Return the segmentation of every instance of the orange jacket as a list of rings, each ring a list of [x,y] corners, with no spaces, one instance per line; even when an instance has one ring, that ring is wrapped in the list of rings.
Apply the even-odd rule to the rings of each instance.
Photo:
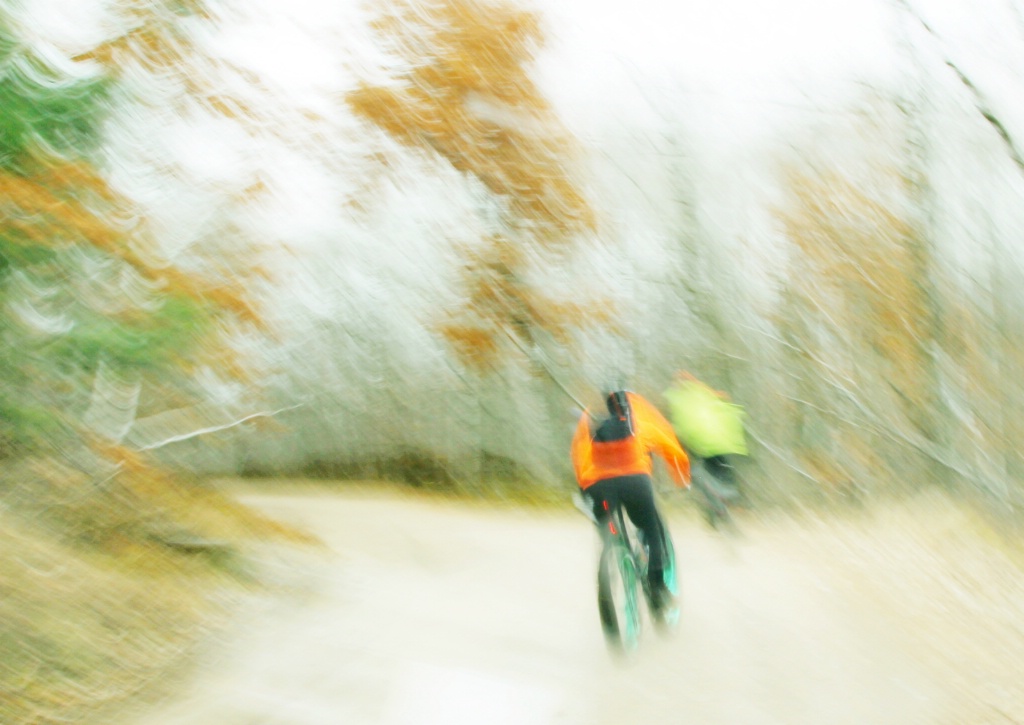
[[[585,489],[599,481],[620,476],[643,474],[650,475],[653,471],[652,453],[658,453],[663,459],[676,484],[682,487],[688,487],[690,483],[690,461],[677,439],[671,426],[661,413],[644,398],[634,393],[626,393],[633,412],[635,436],[621,441],[607,442],[593,442],[590,415],[586,411],[581,415],[571,445],[571,457],[577,481],[581,489]]]

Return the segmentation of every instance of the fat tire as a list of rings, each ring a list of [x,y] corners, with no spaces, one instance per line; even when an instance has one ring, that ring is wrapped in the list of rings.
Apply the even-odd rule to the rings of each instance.
[[[606,641],[610,649],[619,654],[627,654],[637,649],[640,633],[640,616],[639,603],[637,598],[638,574],[631,554],[621,544],[611,544],[602,551],[598,572],[598,608]],[[621,611],[616,605],[616,594],[621,604]]]

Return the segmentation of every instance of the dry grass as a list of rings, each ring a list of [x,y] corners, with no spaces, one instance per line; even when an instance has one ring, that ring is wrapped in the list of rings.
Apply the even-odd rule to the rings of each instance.
[[[228,607],[257,585],[250,575],[252,545],[265,541],[306,542],[308,537],[248,510],[214,488],[176,480],[151,470],[122,471],[106,480],[90,481],[79,473],[48,462],[35,462],[4,472],[0,513],[0,722],[10,725],[101,722],[98,714],[138,694],[180,662],[207,629],[217,623]]]

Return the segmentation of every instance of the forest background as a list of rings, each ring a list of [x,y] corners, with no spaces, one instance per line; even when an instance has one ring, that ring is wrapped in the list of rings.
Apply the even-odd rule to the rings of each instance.
[[[746,408],[751,452],[741,471],[754,508],[856,504],[937,486],[1013,521],[1022,506],[1022,230],[1024,24],[1015,4],[880,3],[849,21],[835,5],[773,27],[736,2],[711,19],[680,9],[673,23],[633,20],[612,34],[606,9],[447,2],[374,6],[160,0],[77,4],[65,13],[41,1],[3,3],[0,18],[0,305],[0,442],[6,546],[36,548],[41,561],[58,556],[45,547],[93,547],[102,557],[157,556],[147,543],[238,522],[283,531],[236,510],[203,482],[216,476],[397,480],[447,491],[527,499],[566,497],[572,483],[566,454],[575,416],[615,376],[658,403],[675,370],[687,369]],[[24,658],[9,667],[11,702],[40,702],[23,676],[63,657],[44,627],[30,644],[12,623],[5,635]],[[30,591],[34,568],[14,572]],[[671,31],[686,27],[695,37],[683,44]],[[737,31],[763,26],[757,43]]]

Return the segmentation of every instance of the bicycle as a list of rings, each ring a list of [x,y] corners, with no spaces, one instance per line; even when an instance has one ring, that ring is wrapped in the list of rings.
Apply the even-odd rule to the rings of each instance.
[[[738,497],[736,492],[725,487],[715,479],[714,475],[710,473],[704,465],[700,464],[693,467],[691,481],[694,488],[702,494],[702,508],[706,521],[712,528],[732,534],[738,534],[738,530],[729,508],[729,504],[734,503]]]
[[[679,605],[659,608],[655,601],[648,577],[649,545],[620,506],[616,506],[599,522],[582,494],[574,493],[575,505],[598,527],[602,542],[597,579],[598,609],[606,643],[615,654],[628,655],[638,648],[643,627],[642,609],[637,589],[643,592],[650,618],[661,633],[669,633],[679,622]],[[674,597],[678,597],[678,588],[674,549],[667,527],[665,533],[664,572],[666,586]]]

